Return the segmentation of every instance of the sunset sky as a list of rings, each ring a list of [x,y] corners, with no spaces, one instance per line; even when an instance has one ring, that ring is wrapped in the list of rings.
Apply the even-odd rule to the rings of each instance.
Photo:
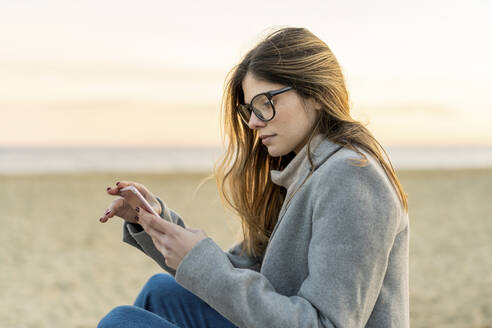
[[[353,116],[366,123],[382,144],[394,146],[469,145],[492,145],[492,49],[491,24],[492,0],[456,1],[255,1],[47,1],[0,1],[0,147],[41,146],[220,146],[219,108],[225,75],[253,45],[271,28],[281,26],[305,26],[329,45],[342,66],[351,98]]]

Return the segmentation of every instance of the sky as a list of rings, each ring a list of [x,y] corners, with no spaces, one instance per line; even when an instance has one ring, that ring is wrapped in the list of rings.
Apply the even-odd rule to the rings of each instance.
[[[273,28],[285,26],[305,26],[328,45],[342,66],[350,96],[352,116],[364,123],[384,146],[406,146],[492,145],[492,73],[491,0],[451,1],[310,1],[259,1],[97,1],[0,1],[0,147],[29,147],[221,146],[220,103],[226,74],[250,48]]]

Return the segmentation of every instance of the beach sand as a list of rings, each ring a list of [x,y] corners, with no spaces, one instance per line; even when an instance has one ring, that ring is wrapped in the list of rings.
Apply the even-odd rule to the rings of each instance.
[[[138,293],[150,276],[163,271],[157,264],[134,247],[122,242],[122,219],[114,218],[103,224],[97,220],[115,197],[107,195],[105,189],[118,181],[130,180],[142,183],[180,214],[188,226],[202,229],[226,251],[239,237],[240,221],[229,212],[223,209],[214,180],[209,180],[194,194],[195,189],[207,173],[185,174],[125,174],[82,173],[78,174],[16,175],[0,175],[0,216],[2,227],[0,234],[0,327],[95,327],[101,318],[116,306],[133,303]],[[410,310],[411,327],[492,327],[492,201],[492,169],[469,170],[397,171],[409,199],[410,229]]]

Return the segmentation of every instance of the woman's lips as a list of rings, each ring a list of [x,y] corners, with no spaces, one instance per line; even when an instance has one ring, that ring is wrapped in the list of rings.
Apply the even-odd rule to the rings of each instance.
[[[263,145],[264,144],[270,142],[271,140],[275,135],[271,135],[273,136],[264,137],[262,140]]]

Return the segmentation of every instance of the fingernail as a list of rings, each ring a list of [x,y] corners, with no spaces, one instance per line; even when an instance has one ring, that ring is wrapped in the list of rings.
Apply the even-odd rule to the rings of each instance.
[[[116,185],[119,185],[120,182],[116,182]]]
[[[139,212],[139,207],[136,207],[136,211]]]
[[[139,221],[139,217],[137,216],[135,216],[135,220],[138,221]]]
[[[108,192],[111,188],[112,187],[107,187],[106,191],[107,190]]]

